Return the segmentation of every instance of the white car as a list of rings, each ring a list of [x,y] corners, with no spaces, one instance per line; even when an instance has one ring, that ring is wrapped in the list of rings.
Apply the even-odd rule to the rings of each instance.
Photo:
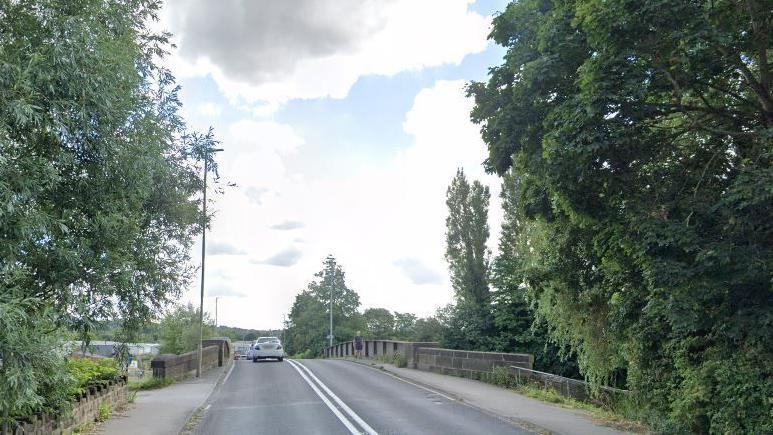
[[[285,356],[283,348],[280,341],[277,337],[259,337],[251,347],[250,356],[253,362],[256,362],[260,359],[277,359],[280,363]]]

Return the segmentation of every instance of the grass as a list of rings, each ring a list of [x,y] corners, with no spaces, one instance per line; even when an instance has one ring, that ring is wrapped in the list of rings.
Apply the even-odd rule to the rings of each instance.
[[[407,361],[406,357],[399,353],[396,353],[391,356],[384,354],[380,354],[376,356],[376,360],[383,363],[392,364],[399,368],[403,368],[407,367]]]
[[[101,402],[99,406],[99,413],[97,417],[97,421],[103,422],[109,419],[111,412],[111,408],[109,404],[105,402]]]
[[[75,428],[73,433],[78,435],[83,434],[87,434],[94,430],[95,426],[95,422],[89,422]]]
[[[602,424],[627,431],[639,433],[645,433],[650,432],[646,426],[636,420],[631,407],[627,405],[624,399],[617,404],[610,406],[603,406],[566,396],[553,389],[529,384],[518,384],[514,378],[507,373],[506,369],[495,368],[494,373],[486,373],[479,376],[479,380],[509,389],[525,396],[571,409],[578,409],[589,413],[593,419]]]
[[[142,381],[130,382],[127,388],[131,391],[146,390],[158,389],[174,384],[176,382],[172,379],[166,378],[154,378],[147,379]]]

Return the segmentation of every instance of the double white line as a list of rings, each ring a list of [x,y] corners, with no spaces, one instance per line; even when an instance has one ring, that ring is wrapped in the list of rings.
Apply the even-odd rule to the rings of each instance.
[[[297,361],[288,359],[287,361],[295,368],[304,380],[322,400],[333,413],[344,425],[349,430],[351,434],[359,434],[378,435],[378,433],[361,418],[308,369],[305,365]],[[320,387],[335,403],[334,405],[330,400],[318,387]],[[358,429],[357,425],[362,428]],[[349,418],[345,416],[345,412]]]

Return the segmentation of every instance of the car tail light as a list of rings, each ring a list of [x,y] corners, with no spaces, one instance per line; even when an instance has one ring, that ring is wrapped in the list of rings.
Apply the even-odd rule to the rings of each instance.
[[[260,350],[260,346],[258,345],[257,345],[253,348],[256,350]]]
[[[281,345],[277,345],[276,350],[281,350],[282,348],[282,346]]]

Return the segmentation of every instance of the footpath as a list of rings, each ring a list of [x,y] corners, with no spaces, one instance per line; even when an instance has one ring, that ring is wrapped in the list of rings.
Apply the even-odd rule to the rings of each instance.
[[[628,433],[594,422],[588,412],[565,408],[539,401],[516,393],[510,390],[475,380],[406,368],[399,368],[391,364],[362,360],[346,359],[350,361],[378,368],[404,381],[445,394],[450,398],[467,404],[485,413],[510,420],[528,429],[541,433],[588,435],[615,435]]]
[[[104,423],[97,426],[94,432],[99,434],[114,435],[160,435],[179,434],[190,418],[197,409],[202,406],[220,381],[234,365],[226,364],[208,371],[200,378],[191,378],[160,389],[137,391],[133,404],[129,404],[127,408],[114,414]]]

